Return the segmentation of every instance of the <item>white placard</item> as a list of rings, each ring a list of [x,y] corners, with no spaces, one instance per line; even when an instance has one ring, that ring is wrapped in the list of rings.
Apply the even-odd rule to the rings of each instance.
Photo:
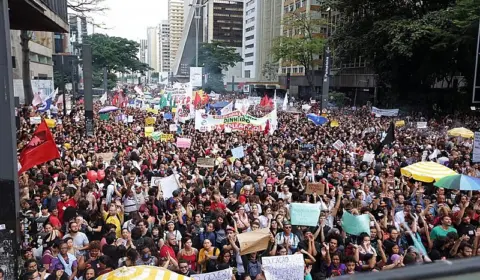
[[[130,115],[127,117],[127,122],[130,123],[132,123],[134,121],[134,117]]]
[[[344,148],[345,146],[345,145],[341,140],[337,140],[333,145],[333,146],[336,150],[340,150]]]
[[[232,273],[232,268],[228,268],[228,269],[207,273],[191,275],[191,278],[195,280],[221,280],[231,280],[233,272]]]
[[[427,127],[427,122],[417,122],[417,129],[426,129]]]
[[[304,261],[303,254],[297,254],[293,255],[280,256],[266,257],[262,257],[262,267],[265,273],[266,280],[304,280]]]
[[[169,131],[172,132],[176,132],[177,130],[177,125],[175,124],[170,124],[169,127]]]
[[[30,124],[33,125],[40,124],[41,122],[41,117],[39,116],[35,117],[30,117]]]
[[[198,87],[202,86],[202,67],[190,67],[190,83],[192,87]]]
[[[472,161],[475,162],[480,162],[480,133],[478,130],[474,135],[474,141],[473,156]]]
[[[153,186],[159,186],[160,184],[160,187],[163,192],[163,196],[165,199],[169,198],[173,196],[173,191],[178,190],[179,186],[175,177],[175,175],[171,175],[167,177],[153,177],[152,176],[150,185]]]

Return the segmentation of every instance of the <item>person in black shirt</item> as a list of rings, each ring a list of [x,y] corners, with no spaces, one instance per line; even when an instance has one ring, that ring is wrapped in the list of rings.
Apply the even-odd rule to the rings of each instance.
[[[238,198],[237,194],[233,193],[230,193],[228,197],[229,201],[229,202],[226,206],[230,213],[228,214],[231,214],[235,212],[238,208],[239,205]]]

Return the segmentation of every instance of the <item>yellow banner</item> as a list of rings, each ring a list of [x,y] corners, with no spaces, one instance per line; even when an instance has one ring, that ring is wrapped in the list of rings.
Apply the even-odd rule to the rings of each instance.
[[[145,129],[145,137],[151,137],[154,130],[154,129],[155,128],[150,126],[148,127],[143,128]]]
[[[159,111],[158,109],[147,108],[146,111],[148,113],[152,113],[156,115],[160,112]]]
[[[171,111],[172,113],[176,113],[177,109],[178,108],[172,108]]]
[[[339,122],[335,120],[332,120],[330,123],[330,127],[339,127]]]
[[[401,127],[405,126],[405,121],[403,120],[399,120],[401,121],[396,121],[395,123],[395,127]]]
[[[145,118],[145,126],[151,126],[155,124],[156,120],[156,118],[154,117],[149,117]]]
[[[172,134],[161,134],[160,139],[161,142],[166,142],[170,140],[173,140],[174,139],[174,135]]]

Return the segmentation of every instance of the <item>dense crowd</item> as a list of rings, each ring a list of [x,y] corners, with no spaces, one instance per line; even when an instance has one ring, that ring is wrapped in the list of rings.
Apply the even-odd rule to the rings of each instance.
[[[200,132],[194,129],[193,120],[180,125],[181,134],[192,139],[191,149],[177,149],[174,141],[162,142],[143,136],[144,119],[152,114],[137,108],[126,108],[111,114],[106,121],[95,114],[95,137],[86,137],[82,105],[78,104],[67,116],[55,116],[63,122],[51,129],[62,157],[40,165],[20,175],[24,273],[21,279],[94,279],[120,267],[142,265],[161,266],[182,275],[191,275],[233,268],[233,279],[265,279],[261,264],[262,257],[297,254],[303,254],[305,261],[305,279],[325,279],[342,275],[388,270],[440,260],[471,257],[478,254],[480,205],[479,193],[447,190],[401,176],[400,168],[424,160],[436,161],[439,157],[448,157],[447,165],[457,172],[478,177],[480,173],[479,165],[471,162],[472,140],[446,136],[446,129],[460,121],[465,127],[478,128],[475,118],[456,116],[428,119],[428,129],[421,130],[410,124],[425,118],[410,115],[405,126],[396,128],[394,143],[384,147],[372,162],[363,161],[364,154],[374,151],[392,121],[405,118],[374,117],[368,108],[336,109],[328,113],[328,119],[338,121],[339,127],[318,126],[308,121],[299,104],[295,102],[297,113],[278,111],[278,128],[272,135],[248,131],[228,133],[221,131]],[[321,211],[317,227],[291,225],[289,205],[294,202],[317,204]],[[267,228],[271,231],[268,249],[242,255],[237,237],[241,233]],[[350,235],[343,230],[341,220],[343,212],[370,215],[370,234]],[[27,144],[36,126],[30,124],[29,117],[38,115],[31,106],[21,109],[21,126],[17,133],[19,150]],[[173,192],[172,197],[164,197],[161,186],[151,185],[151,177],[166,177],[174,174],[182,188]],[[323,194],[305,194],[308,182],[323,182],[326,188]],[[165,120],[158,114],[154,130],[167,132],[173,120]],[[196,165],[197,158],[215,157],[215,168],[203,168]],[[240,159],[231,158],[231,149],[241,145],[245,148],[245,156]],[[117,114],[133,115],[135,121],[128,123],[114,120]],[[87,179],[87,172],[95,170],[99,177],[93,182]],[[114,157],[108,162],[97,155],[112,152]],[[252,115],[264,114],[257,106],[249,109]],[[339,150],[332,147],[338,139],[346,145]],[[428,254],[423,254],[413,239],[419,240]],[[314,106],[309,110],[318,113],[318,107]],[[96,102],[95,112],[101,107]]]

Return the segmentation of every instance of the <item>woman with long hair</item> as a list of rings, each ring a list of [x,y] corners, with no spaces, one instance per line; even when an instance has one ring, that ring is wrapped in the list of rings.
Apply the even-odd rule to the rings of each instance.
[[[42,257],[41,262],[43,266],[47,271],[50,269],[50,265],[53,259],[58,257],[59,252],[60,248],[59,247],[61,240],[57,239],[57,240],[52,241],[52,243],[44,252]]]
[[[192,241],[190,237],[186,237],[184,240],[184,248],[179,251],[177,255],[177,260],[181,260],[182,259],[188,262],[189,268],[193,271],[197,271],[197,255],[198,251],[197,249],[192,247]]]

